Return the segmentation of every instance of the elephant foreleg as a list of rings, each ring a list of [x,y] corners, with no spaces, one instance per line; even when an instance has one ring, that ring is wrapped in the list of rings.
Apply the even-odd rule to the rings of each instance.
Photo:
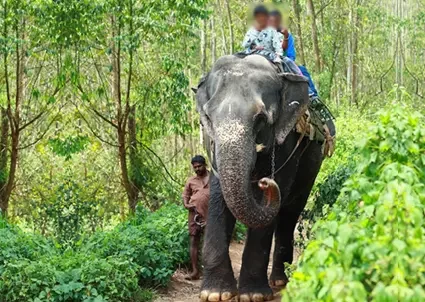
[[[210,199],[206,230],[204,241],[203,254],[204,276],[200,297],[202,301],[224,301],[229,300],[237,294],[236,282],[233,272],[229,255],[229,246],[233,230],[235,223],[235,219],[226,206],[221,191],[220,185],[218,179],[212,175],[210,185]]]
[[[239,291],[240,297],[239,301],[243,302],[256,301],[266,301],[273,300],[273,293],[268,283],[267,272],[268,265],[272,240],[274,229],[274,225],[273,225],[260,229],[249,229],[242,260],[242,264],[239,282]]]

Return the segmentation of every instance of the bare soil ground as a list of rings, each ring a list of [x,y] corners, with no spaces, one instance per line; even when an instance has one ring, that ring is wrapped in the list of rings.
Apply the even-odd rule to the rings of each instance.
[[[184,278],[188,272],[182,269],[178,269],[174,274],[171,282],[168,288],[158,293],[158,297],[154,302],[199,302],[199,297],[200,288],[202,280],[193,281],[189,281]],[[241,262],[243,250],[244,245],[237,243],[233,242],[230,246],[230,256],[232,263],[234,273],[236,278],[238,278],[241,267]],[[273,302],[280,301],[279,294],[280,293],[276,293]],[[297,252],[295,252],[294,258],[297,258]],[[269,264],[269,273],[271,269],[271,264]]]

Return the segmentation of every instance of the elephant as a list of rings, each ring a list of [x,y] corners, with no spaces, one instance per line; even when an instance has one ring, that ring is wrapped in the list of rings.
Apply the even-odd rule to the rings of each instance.
[[[202,78],[195,92],[196,104],[205,133],[205,141],[210,154],[211,164],[209,209],[203,247],[203,278],[200,296],[200,301],[225,301],[239,295],[239,301],[267,301],[273,299],[272,287],[284,287],[288,281],[283,263],[293,261],[293,244],[294,230],[300,214],[304,208],[323,160],[322,144],[297,133],[294,129],[297,120],[309,105],[308,82],[303,76],[279,72],[276,66],[260,55],[243,56],[229,55],[218,59],[208,74]],[[229,255],[229,247],[236,219],[248,226],[238,285],[234,276]],[[273,237],[275,241],[272,272],[269,281],[267,272]]]

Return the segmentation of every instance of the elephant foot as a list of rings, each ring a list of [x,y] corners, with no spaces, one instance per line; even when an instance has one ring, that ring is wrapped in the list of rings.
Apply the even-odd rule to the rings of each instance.
[[[273,272],[270,277],[270,286],[277,289],[284,289],[289,281],[289,280],[285,273],[283,272],[279,274],[274,272]]]
[[[209,301],[230,301],[231,299],[237,295],[235,291],[228,291],[210,290],[202,290],[200,294],[200,301],[204,302]]]
[[[208,272],[208,269],[204,274],[204,278],[201,290],[200,297],[200,301],[204,302],[209,301],[230,301],[233,297],[237,296],[237,292],[236,281],[234,277],[231,269],[227,270],[221,271]]]
[[[287,280],[270,280],[270,285],[274,288],[280,288],[282,289],[286,287],[286,286],[289,281]]]
[[[274,298],[273,291],[269,288],[265,288],[261,289],[252,289],[248,291],[244,290],[243,292],[241,289],[241,292],[239,296],[239,302],[255,302],[272,301]]]

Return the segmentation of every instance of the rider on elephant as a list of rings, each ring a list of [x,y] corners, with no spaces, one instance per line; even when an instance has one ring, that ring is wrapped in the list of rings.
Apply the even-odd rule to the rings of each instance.
[[[294,39],[291,33],[289,33],[288,29],[282,26],[282,14],[277,10],[275,10],[270,13],[269,22],[270,26],[276,29],[282,37],[282,47],[284,51],[284,55],[288,58],[295,62],[296,58],[296,52]],[[317,91],[310,75],[305,66],[299,65],[298,67],[301,71],[304,76],[308,79],[309,83],[309,92],[310,96],[319,96]]]
[[[316,88],[310,74],[305,66],[301,65],[298,65],[299,70],[301,71],[303,76],[304,76],[308,79],[309,89],[309,94],[313,107],[319,112],[322,119],[325,123],[329,132],[330,136],[334,137],[336,133],[335,126],[332,120],[333,116],[332,115],[325,105],[321,102]],[[296,57],[296,53],[294,40],[293,36],[289,33],[288,29],[282,26],[282,14],[277,10],[275,10],[270,13],[269,21],[269,25],[277,30],[282,37],[282,47],[285,56],[295,62]]]
[[[245,54],[259,54],[265,57],[269,60],[276,63],[282,63],[283,69],[288,72],[302,75],[301,70],[289,58],[285,57],[282,48],[283,42],[283,36],[277,32],[275,28],[268,25],[269,13],[266,7],[262,5],[258,5],[254,10],[254,25],[249,29],[244,38],[242,45]]]

